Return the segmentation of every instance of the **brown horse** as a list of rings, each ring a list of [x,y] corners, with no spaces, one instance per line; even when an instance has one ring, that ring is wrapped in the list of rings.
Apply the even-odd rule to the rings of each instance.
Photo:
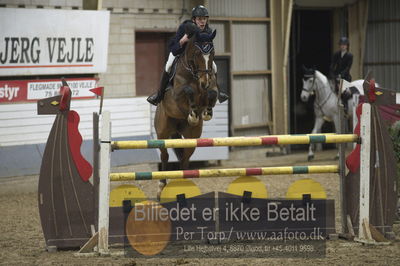
[[[198,33],[191,37],[187,44],[184,52],[178,59],[176,69],[176,73],[173,82],[173,86],[167,90],[162,101],[157,107],[155,117],[154,124],[158,139],[181,138],[198,138],[202,135],[203,120],[207,121],[211,119],[213,114],[212,109],[216,103],[218,93],[216,79],[216,74],[213,70],[214,49],[212,41],[215,38],[216,30],[210,34],[206,33]],[[179,149],[174,149],[182,170],[188,169],[190,156],[194,153],[195,148],[181,148]],[[167,170],[169,155],[167,149],[160,147],[162,166],[162,170]],[[162,188],[166,185],[166,180],[160,180],[158,195],[159,198]]]

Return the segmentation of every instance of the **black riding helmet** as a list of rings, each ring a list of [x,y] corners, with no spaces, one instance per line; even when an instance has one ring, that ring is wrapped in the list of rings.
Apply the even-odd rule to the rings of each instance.
[[[349,41],[347,37],[341,37],[339,41],[339,45],[344,45],[342,44],[349,45]]]
[[[192,10],[192,18],[197,17],[209,17],[209,14],[207,9],[202,5],[199,5],[195,7]]]

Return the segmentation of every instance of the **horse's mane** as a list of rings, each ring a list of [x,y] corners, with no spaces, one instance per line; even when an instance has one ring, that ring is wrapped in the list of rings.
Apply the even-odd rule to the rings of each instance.
[[[327,77],[317,70],[315,70],[315,75],[317,79],[321,81],[323,85],[327,85],[329,86],[328,80]]]

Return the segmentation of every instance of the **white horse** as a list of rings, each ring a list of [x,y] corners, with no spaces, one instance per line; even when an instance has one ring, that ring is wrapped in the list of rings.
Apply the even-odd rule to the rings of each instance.
[[[311,134],[321,133],[321,128],[325,121],[334,121],[335,131],[338,132],[339,126],[339,121],[338,98],[330,84],[326,76],[317,70],[304,68],[303,66],[304,73],[303,82],[303,88],[301,94],[301,100],[306,103],[309,99],[310,95],[315,94],[314,106],[315,120],[314,126]],[[347,102],[349,108],[353,107],[352,95],[356,93],[363,95],[363,84],[364,80],[358,80],[346,84],[342,90],[342,94],[346,95],[348,99]],[[314,145],[310,144],[309,148],[308,159],[310,162],[314,157],[314,153],[313,151]],[[353,112],[349,110],[349,117],[352,117]]]

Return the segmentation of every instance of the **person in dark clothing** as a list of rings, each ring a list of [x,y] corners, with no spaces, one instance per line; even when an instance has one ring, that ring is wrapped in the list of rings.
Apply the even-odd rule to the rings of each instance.
[[[349,51],[348,53],[349,45],[349,41],[347,37],[341,37],[339,41],[340,49],[340,50],[334,53],[330,67],[330,78],[335,81],[335,86],[337,89],[337,80],[340,79],[344,79],[349,82],[351,82],[352,78],[350,74],[350,70],[352,65],[353,60],[353,56]]]
[[[341,37],[339,41],[340,50],[334,53],[332,61],[330,68],[330,77],[333,81],[335,87],[335,91],[338,92],[340,79],[343,79],[351,83],[352,79],[350,74],[350,70],[352,65],[353,59],[353,55],[348,51],[349,47],[349,41],[347,37]],[[348,106],[347,105],[348,100],[352,97],[350,93],[342,93],[341,96],[344,107],[345,113],[347,113]]]
[[[206,32],[210,34],[212,31],[208,24],[208,20],[209,16],[208,11],[204,6],[200,5],[192,8],[192,19],[184,21],[178,28],[176,34],[169,44],[170,53],[163,72],[159,88],[157,92],[147,98],[148,102],[156,106],[163,98],[170,79],[170,72],[171,68],[176,56],[181,55],[184,51],[187,43],[192,36],[198,32]],[[218,98],[221,103],[225,101],[230,97],[219,90],[219,94]],[[217,68],[215,62],[213,62],[213,69],[216,74],[217,72]]]

